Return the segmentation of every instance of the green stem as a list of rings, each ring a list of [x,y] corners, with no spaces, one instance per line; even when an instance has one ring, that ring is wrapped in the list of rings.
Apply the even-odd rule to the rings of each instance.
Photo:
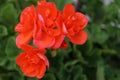
[[[97,61],[97,71],[96,76],[96,80],[105,80],[105,79],[104,75],[105,77],[104,70],[104,62],[102,60],[98,60],[100,61]]]

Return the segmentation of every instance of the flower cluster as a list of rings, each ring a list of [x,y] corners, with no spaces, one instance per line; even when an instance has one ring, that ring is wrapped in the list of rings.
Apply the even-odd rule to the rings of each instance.
[[[64,38],[66,37],[74,44],[84,44],[87,39],[87,33],[83,30],[87,24],[88,22],[88,21],[85,15],[79,12],[75,12],[75,8],[70,4],[66,4],[63,10],[63,11],[58,10],[55,4],[56,3],[51,2],[41,1],[40,3],[40,0],[35,8],[33,5],[25,8],[21,14],[20,18],[20,22],[16,25],[15,30],[15,31],[19,33],[17,37],[16,38],[16,43],[17,47],[23,50],[25,52],[23,52],[17,57],[16,62],[20,67],[22,71],[26,76],[33,77],[41,78],[43,77],[45,72],[46,72],[46,67],[49,67],[49,63],[47,58],[44,53],[46,52],[46,48],[56,49],[61,48],[67,48],[68,45]],[[33,42],[34,47],[28,43],[30,43]]]

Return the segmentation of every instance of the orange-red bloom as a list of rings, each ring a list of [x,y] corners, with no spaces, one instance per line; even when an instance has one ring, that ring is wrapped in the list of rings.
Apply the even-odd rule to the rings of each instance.
[[[62,33],[62,26],[60,22],[61,14],[57,9],[55,4],[52,2],[39,2],[37,8],[38,15],[37,28],[39,30],[36,30],[36,34],[37,34],[34,39],[34,44],[40,48],[46,48],[51,47],[55,49],[60,47],[61,44],[64,39],[65,35],[63,34]],[[39,29],[40,28],[42,29]]]
[[[75,11],[74,7],[70,4],[67,4],[64,8],[63,12],[60,12],[56,7],[55,3],[51,2],[46,2],[46,0],[42,0],[42,2],[39,2],[38,0],[38,4],[36,8],[33,5],[26,8],[25,8],[21,14],[20,19],[20,21],[15,28],[15,32],[16,31],[19,33],[16,39],[16,43],[17,47],[23,50],[25,52],[23,52],[17,57],[16,62],[20,67],[22,71],[26,76],[33,77],[41,78],[43,77],[46,70],[46,66],[49,67],[49,63],[48,60],[44,54],[45,52],[45,48],[54,48],[52,49],[62,48],[66,49],[68,46],[67,42],[65,42],[64,38],[67,36],[73,44],[83,44],[86,42],[87,38],[87,33],[83,30],[86,26],[88,22],[88,20],[85,15],[79,12],[75,12]],[[34,49],[33,47],[29,45],[29,43],[32,39],[33,43],[38,49]]]
[[[49,63],[47,58],[44,54],[45,50],[43,49],[35,49],[31,47],[26,48],[28,47],[25,48],[26,50],[28,50],[22,53],[17,57],[16,62],[20,67],[22,71],[26,76],[33,77],[42,78],[44,75],[46,71],[46,66],[49,67]]]
[[[42,48],[47,48],[51,47],[51,48],[55,49],[59,48],[63,41],[65,36],[62,32],[63,32],[62,29],[63,26],[61,24],[61,16],[62,16],[59,10],[57,10],[56,5],[52,2],[46,2],[42,1],[44,2],[38,2],[38,5],[36,10],[33,5],[26,8],[25,8],[21,14],[20,19],[20,21],[15,28],[16,31],[20,33],[19,34],[16,39],[16,44],[20,49],[22,44],[27,44],[29,43],[32,38],[34,43],[37,47]]]
[[[19,33],[16,39],[16,43],[17,47],[22,48],[20,46],[24,44],[28,44],[32,38],[34,34],[34,30],[36,26],[36,12],[34,6],[32,6],[34,5],[30,6],[24,9],[22,13],[21,12],[20,21],[15,28],[15,31],[19,32]]]
[[[85,15],[79,12],[75,12],[75,11],[74,7],[70,4],[68,4],[64,7],[63,14],[63,20],[65,28],[64,31],[65,33],[72,43],[77,44],[84,44],[86,42],[87,38],[87,33],[83,30],[86,26],[88,22],[88,20]]]

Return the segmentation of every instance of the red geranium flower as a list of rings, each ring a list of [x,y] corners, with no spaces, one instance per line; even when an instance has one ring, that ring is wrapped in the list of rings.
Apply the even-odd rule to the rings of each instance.
[[[46,2],[46,0],[42,0],[42,2],[38,2],[37,9],[36,8],[35,9],[33,5],[26,8],[25,8],[21,14],[20,19],[20,21],[15,28],[15,32],[16,31],[19,33],[16,39],[16,43],[17,47],[23,50],[25,52],[23,52],[17,57],[16,62],[20,67],[22,71],[26,76],[33,77],[41,78],[43,77],[45,72],[46,72],[46,67],[49,67],[49,63],[47,58],[44,54],[45,52],[45,48],[54,48],[52,49],[62,48],[66,49],[68,46],[67,41],[66,43],[64,39],[66,35],[70,40],[72,43],[77,44],[84,44],[87,39],[87,33],[83,30],[87,24],[88,22],[88,21],[85,15],[79,12],[75,12],[75,11],[74,7],[70,4],[67,4],[64,8],[63,13],[62,13],[57,9],[55,4],[52,2]],[[40,49],[36,49],[29,45],[29,43],[31,40],[32,38],[33,40],[33,44]]]
[[[35,49],[32,47],[25,46],[24,49],[26,50],[28,50],[22,53],[17,57],[16,62],[20,67],[22,71],[26,76],[33,77],[42,78],[44,75],[46,71],[46,66],[49,67],[49,63],[47,58],[44,54],[45,50],[43,49]]]
[[[75,11],[74,7],[70,4],[68,4],[64,7],[63,14],[63,19],[64,25],[65,27],[64,32],[70,40],[72,43],[77,44],[84,44],[86,42],[87,38],[87,33],[83,30],[86,26],[88,22],[88,20],[85,15],[79,12],[75,12]]]
[[[34,6],[32,6],[34,5],[30,6],[24,9],[22,13],[21,12],[20,21],[15,28],[15,31],[19,32],[19,34],[16,39],[16,43],[17,47],[21,48],[19,47],[24,44],[28,44],[32,38],[34,34],[34,29],[36,26],[36,12]]]
[[[68,43],[64,40],[61,45],[60,48],[67,49],[68,45]]]
[[[62,14],[61,16],[61,14],[57,9],[55,4],[52,2],[39,2],[37,7],[38,17],[37,25],[36,36],[34,38],[34,44],[40,48],[46,48],[51,47],[55,49],[60,47],[60,46],[64,39],[65,35],[62,34],[62,26],[60,22]]]

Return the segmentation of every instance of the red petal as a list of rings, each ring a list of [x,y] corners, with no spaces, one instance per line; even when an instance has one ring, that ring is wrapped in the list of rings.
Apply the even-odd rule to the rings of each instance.
[[[58,27],[60,34],[62,31],[63,34],[67,34],[67,30],[64,23],[63,22],[63,16],[59,15],[61,16],[58,16],[55,22]],[[57,30],[57,32],[58,32],[58,31]]]
[[[33,46],[26,44],[22,44],[24,45],[20,45],[20,48],[25,51],[33,50],[34,49]]]
[[[16,38],[16,44],[18,48],[21,48],[21,45],[26,44],[28,44],[30,41],[32,37],[32,32],[28,32],[24,33],[20,33]]]
[[[34,26],[34,30],[33,30],[33,37],[34,39],[40,39],[40,36],[42,33],[43,30],[45,31],[46,30],[46,26],[45,26],[44,19],[43,19],[43,16],[41,15],[40,14],[38,15],[37,25]],[[45,30],[44,30],[45,29]]]
[[[40,53],[37,53],[38,57],[42,60],[43,60],[47,67],[49,68],[49,62],[46,56]]]
[[[64,40],[61,45],[60,48],[66,49],[68,47],[68,43]]]
[[[38,72],[39,71],[34,70],[32,71],[31,72],[26,74],[24,72],[25,75],[31,77],[35,77]]]
[[[31,24],[31,22],[26,22],[25,24],[19,23],[16,25],[15,30],[17,32],[23,32],[32,31],[32,30],[34,26],[35,25]],[[29,24],[28,25],[28,23],[29,23]]]
[[[88,21],[87,17],[83,14],[79,12],[75,13],[76,18],[80,19],[76,22],[80,25],[81,30],[82,29],[85,28],[88,22]],[[73,15],[73,17],[74,17],[74,16]],[[79,22],[78,23],[78,21],[79,21]]]
[[[66,19],[71,16],[75,13],[75,9],[73,5],[71,4],[66,4],[63,10],[64,19]]]
[[[65,35],[60,35],[56,37],[55,38],[55,44],[51,47],[54,49],[56,49],[60,47],[64,39]]]
[[[56,5],[52,2],[39,2],[38,5],[38,11],[44,18],[48,18],[48,17],[53,20],[56,18],[57,14],[57,10]]]
[[[36,18],[36,12],[34,6],[32,6],[34,5],[30,6],[24,9],[22,13],[21,14],[20,19],[20,23],[16,25],[18,26],[15,27],[15,31],[20,32],[25,32],[33,29]]]
[[[23,32],[21,31],[25,29],[22,29],[25,27],[20,23],[18,23],[15,28],[15,31],[18,32]]]
[[[25,58],[26,54],[24,53],[20,53],[16,59],[16,61],[17,65],[22,66],[26,60]]]
[[[36,19],[36,12],[34,6],[32,5],[33,6],[26,7],[21,14],[20,19],[21,24],[22,23],[27,22],[31,22],[31,19],[33,22],[35,17]]]
[[[50,17],[49,15],[50,19],[54,20],[55,18],[56,20],[57,13],[57,9],[55,3],[51,2],[49,2],[48,6],[49,4],[49,8],[51,12]]]
[[[48,35],[44,32],[43,31],[39,39],[34,39],[34,43],[37,47],[42,48],[46,48],[51,47],[54,43],[55,42],[54,38]]]
[[[31,64],[27,64],[23,66],[22,65],[21,69],[24,74],[28,76],[33,77],[35,76],[35,73],[34,71],[35,71],[35,69]],[[34,73],[34,74],[31,74],[31,72],[34,72]],[[33,63],[33,65],[34,65],[34,64]]]
[[[85,43],[87,39],[87,33],[83,30],[82,30],[73,36],[68,36],[71,42],[75,44],[80,44],[81,45]]]
[[[46,24],[45,22],[46,26],[52,26],[54,24],[53,20],[47,18],[45,21],[46,21]]]
[[[36,75],[37,79],[38,77],[39,79],[43,77],[46,71],[46,65],[44,64],[45,63],[41,61],[39,64],[39,66],[37,70],[40,72]]]

